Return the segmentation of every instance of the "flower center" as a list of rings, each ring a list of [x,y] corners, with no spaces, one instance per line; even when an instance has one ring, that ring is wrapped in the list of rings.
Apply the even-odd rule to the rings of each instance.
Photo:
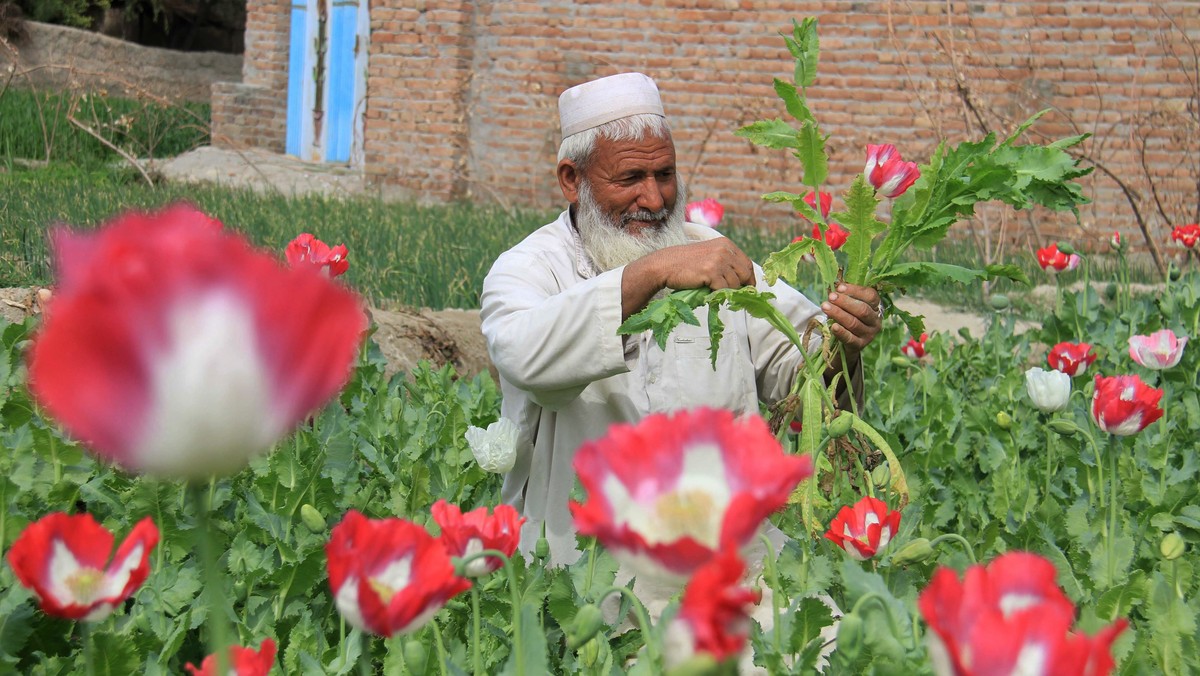
[[[719,534],[718,521],[723,511],[709,492],[692,487],[664,494],[655,502],[653,521],[661,541],[672,541],[688,536],[711,548],[717,548]]]
[[[75,597],[76,601],[79,605],[88,605],[98,596],[105,577],[104,571],[92,568],[80,568],[75,572],[66,578],[66,584]]]
[[[372,590],[378,595],[384,605],[388,605],[397,592],[408,586],[411,580],[411,557],[407,556],[390,563],[382,570],[378,574],[368,577],[367,581]]]

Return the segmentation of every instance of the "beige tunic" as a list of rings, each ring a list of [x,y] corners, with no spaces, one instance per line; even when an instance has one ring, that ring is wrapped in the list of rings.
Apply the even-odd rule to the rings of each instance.
[[[787,395],[802,358],[787,338],[766,323],[743,312],[720,311],[725,328],[715,371],[710,365],[706,311],[697,312],[702,326],[682,325],[671,334],[664,353],[648,333],[623,338],[617,334],[622,312],[621,283],[624,267],[595,274],[566,212],[556,220],[538,230],[498,258],[484,281],[482,296],[482,328],[491,357],[500,375],[503,416],[514,421],[520,429],[516,464],[505,480],[501,497],[529,519],[522,530],[521,550],[530,551],[545,525],[553,564],[570,564],[579,556],[568,502],[575,484],[573,456],[582,443],[603,436],[611,424],[637,422],[648,414],[701,406],[720,407],[739,413],[758,413],[760,400],[768,405]],[[769,288],[762,280],[762,269],[754,268],[759,288],[776,294],[775,304],[799,328],[813,317],[825,320],[818,306],[782,281]],[[694,241],[723,236],[706,226],[685,224]]]

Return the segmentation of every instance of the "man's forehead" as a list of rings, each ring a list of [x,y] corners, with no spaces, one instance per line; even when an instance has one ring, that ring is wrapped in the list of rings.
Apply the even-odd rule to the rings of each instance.
[[[673,167],[675,163],[675,149],[670,136],[664,138],[648,134],[641,139],[631,140],[613,140],[601,137],[597,141],[592,160],[596,166],[604,166],[615,169],[636,168],[647,168],[652,167],[656,170]]]

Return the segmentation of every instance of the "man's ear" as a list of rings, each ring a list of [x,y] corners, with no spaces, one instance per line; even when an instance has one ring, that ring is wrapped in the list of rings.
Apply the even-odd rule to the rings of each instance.
[[[563,195],[570,204],[578,204],[579,188],[582,177],[581,173],[576,166],[574,162],[568,159],[564,159],[557,165],[557,178]]]

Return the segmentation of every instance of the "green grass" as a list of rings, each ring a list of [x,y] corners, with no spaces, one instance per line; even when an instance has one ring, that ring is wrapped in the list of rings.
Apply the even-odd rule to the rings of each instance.
[[[0,91],[0,166],[9,166],[16,159],[62,162],[83,166],[97,166],[120,160],[120,155],[69,121],[68,114],[95,131],[123,151],[137,157],[171,157],[209,142],[210,105],[197,103],[181,103],[177,105],[162,105],[153,102],[98,94],[81,95],[16,88]]]

